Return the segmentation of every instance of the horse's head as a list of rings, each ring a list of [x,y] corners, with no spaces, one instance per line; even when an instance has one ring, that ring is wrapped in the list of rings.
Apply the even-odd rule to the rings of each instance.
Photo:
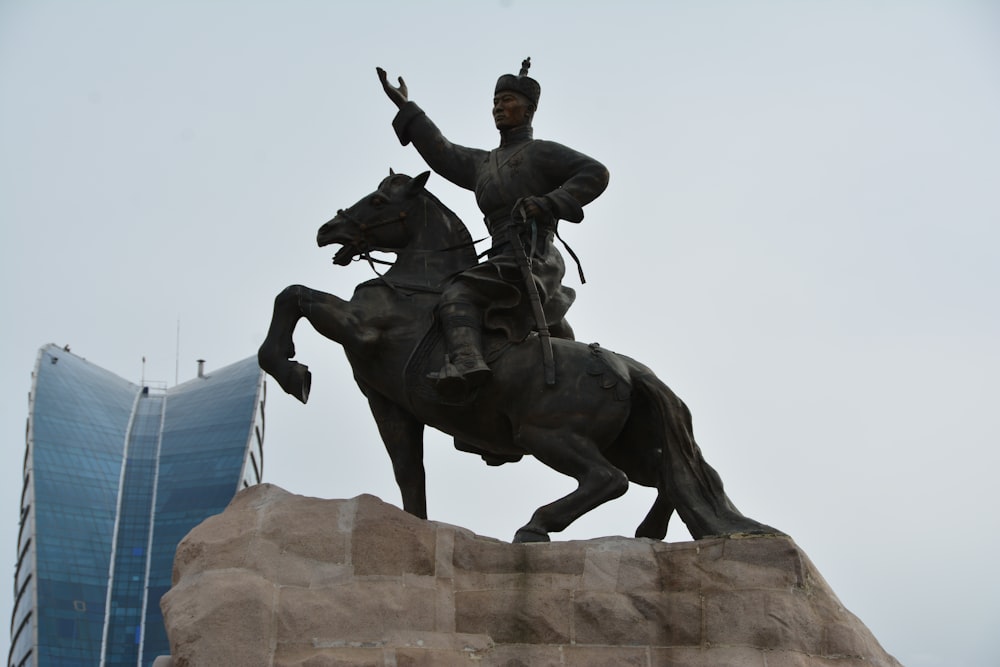
[[[334,255],[334,262],[339,265],[349,264],[355,257],[373,250],[396,251],[406,247],[411,241],[413,232],[409,218],[431,172],[425,172],[414,178],[403,174],[395,174],[390,169],[390,175],[381,182],[376,190],[345,210],[341,208],[333,219],[322,225],[317,234],[317,242],[320,247],[338,243],[343,247]]]

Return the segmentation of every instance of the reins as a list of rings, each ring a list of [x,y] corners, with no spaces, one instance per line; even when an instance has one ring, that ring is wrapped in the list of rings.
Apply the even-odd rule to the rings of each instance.
[[[378,259],[371,256],[371,250],[378,250],[369,242],[368,233],[372,230],[397,223],[405,226],[412,209],[417,204],[416,200],[409,208],[398,212],[395,216],[369,223],[362,221],[348,211],[341,209],[337,211],[337,215],[343,217],[357,226],[358,230],[357,243],[352,239],[352,243],[358,250],[358,254],[352,261],[367,261],[373,272],[381,282],[398,294],[402,295],[399,289],[400,286],[427,292],[438,292],[442,290],[415,285],[405,285],[391,281],[378,271],[374,264],[379,264],[391,267],[395,262]],[[474,247],[479,243],[491,237],[484,237],[477,240],[471,240],[438,249],[409,249],[410,253],[417,254],[421,253],[430,254],[452,252]],[[427,218],[427,199],[422,197],[424,208],[424,218]],[[477,261],[489,252],[488,250],[475,256]]]
[[[398,287],[376,268],[375,264],[392,267],[396,263],[372,257],[371,250],[378,250],[369,243],[368,232],[392,224],[406,225],[413,207],[418,202],[414,202],[410,207],[399,212],[394,216],[368,223],[362,221],[345,209],[337,210],[337,215],[343,217],[357,226],[358,232],[357,243],[351,242],[358,250],[358,254],[352,261],[366,261],[379,280],[398,294],[400,293]],[[492,237],[486,236],[479,239],[467,241],[442,248],[422,250],[410,249],[409,252],[431,254],[459,251],[470,247],[474,249],[476,245]],[[576,264],[581,284],[585,284],[586,280],[580,259],[559,233],[558,226],[553,227],[554,234]],[[478,253],[475,257],[477,261],[488,255],[493,247]],[[533,227],[531,245],[533,257],[536,244],[536,231]],[[422,197],[424,208],[424,217],[427,217],[427,199]],[[420,287],[423,291],[434,291],[426,288]]]

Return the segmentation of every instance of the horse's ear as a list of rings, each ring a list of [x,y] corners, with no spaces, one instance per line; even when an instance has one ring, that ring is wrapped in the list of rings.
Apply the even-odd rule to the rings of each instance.
[[[395,175],[395,173],[394,171],[390,166],[389,171],[389,175],[390,177]]]
[[[430,175],[430,171],[426,171],[411,180],[407,187],[407,196],[413,196],[420,192],[424,187]]]

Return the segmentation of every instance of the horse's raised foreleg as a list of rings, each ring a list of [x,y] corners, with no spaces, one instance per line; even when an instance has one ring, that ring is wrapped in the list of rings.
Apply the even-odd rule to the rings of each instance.
[[[609,463],[601,453],[596,443],[582,431],[575,432],[563,427],[544,427],[522,425],[518,439],[518,444],[548,466],[577,480],[579,486],[573,492],[535,511],[529,523],[519,529],[515,534],[514,542],[528,542],[549,541],[548,533],[561,531],[582,515],[609,500],[619,497],[627,491],[629,483],[626,474]]]
[[[271,324],[266,339],[257,353],[260,367],[274,377],[285,391],[304,403],[308,400],[311,376],[306,366],[291,360],[295,354],[292,335],[299,319],[305,317],[320,334],[344,345],[353,344],[362,340],[368,330],[361,326],[356,316],[352,313],[348,303],[336,296],[298,285],[294,285],[284,289],[275,299]]]
[[[405,511],[423,519],[427,519],[426,500],[425,473],[423,462],[423,435],[424,425],[395,403],[363,385],[362,390],[367,397],[380,434],[391,460],[396,481],[401,493],[403,507]]]
[[[301,291],[309,289],[298,285],[294,285],[286,288],[275,297],[272,318],[266,338],[258,351],[258,362],[261,368],[275,379],[284,390],[304,403],[307,403],[311,382],[311,376],[306,366],[291,360],[295,355],[293,332],[298,321],[303,315],[299,302]]]

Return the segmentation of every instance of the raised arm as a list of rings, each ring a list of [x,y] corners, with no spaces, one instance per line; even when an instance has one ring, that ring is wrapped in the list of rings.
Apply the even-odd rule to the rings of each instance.
[[[398,77],[399,87],[390,85],[385,69],[377,68],[379,79],[386,94],[399,110],[393,121],[393,127],[402,145],[413,144],[430,168],[441,176],[460,187],[471,190],[475,190],[476,168],[487,156],[487,151],[452,144],[418,106],[408,98],[408,90],[402,77]]]

